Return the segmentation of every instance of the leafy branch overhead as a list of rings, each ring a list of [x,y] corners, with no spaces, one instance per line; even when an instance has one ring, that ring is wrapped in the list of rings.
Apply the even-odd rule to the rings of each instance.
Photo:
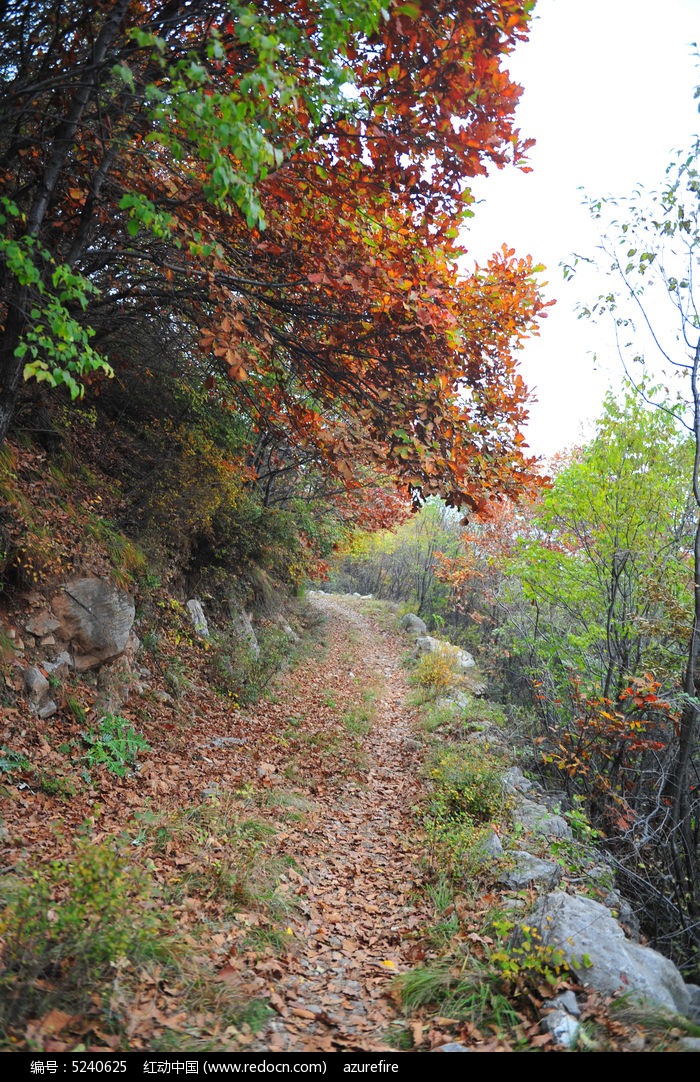
[[[426,495],[442,494],[451,504],[477,506],[493,492],[516,492],[531,481],[532,466],[522,450],[527,391],[516,371],[515,351],[544,313],[532,263],[505,249],[471,274],[458,273],[464,228],[471,214],[468,178],[510,163],[523,167],[527,146],[513,125],[519,91],[502,64],[527,31],[531,1],[501,0],[380,4],[378,0],[268,0],[252,5],[232,0],[199,0],[186,4],[117,0],[106,9],[78,0],[13,0],[6,8],[0,45],[0,177],[5,196],[1,248],[0,439],[8,433],[23,375],[67,386],[74,397],[113,369],[118,376],[131,361],[123,330],[161,323],[179,343],[171,364],[188,381],[196,380],[217,404],[246,419],[252,433],[280,432],[296,455],[310,456],[349,489],[358,483],[357,467],[388,475]]]

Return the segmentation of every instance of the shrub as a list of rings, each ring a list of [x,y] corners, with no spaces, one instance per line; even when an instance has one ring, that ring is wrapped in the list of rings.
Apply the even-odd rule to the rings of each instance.
[[[216,684],[220,692],[242,705],[256,701],[268,690],[271,678],[287,664],[292,648],[289,640],[281,629],[268,625],[259,629],[256,633],[258,652],[236,631],[230,631],[218,636],[215,641],[214,663]]]
[[[111,844],[81,841],[72,861],[58,860],[34,870],[25,880],[7,877],[0,885],[5,906],[0,916],[0,1021],[6,1030],[59,1004],[63,1010],[87,1010],[108,992],[119,973],[166,953],[163,920],[157,907],[150,880],[143,871],[130,867]]]
[[[438,650],[422,655],[418,660],[410,678],[412,682],[431,698],[436,698],[455,686],[459,681],[458,665],[456,649],[447,643],[443,643]]]
[[[137,733],[131,724],[120,715],[106,714],[100,719],[97,732],[91,729],[82,736],[90,748],[84,757],[88,771],[103,764],[112,773],[118,776],[125,776],[128,771],[134,769],[138,753],[149,749],[149,745],[141,734]]]

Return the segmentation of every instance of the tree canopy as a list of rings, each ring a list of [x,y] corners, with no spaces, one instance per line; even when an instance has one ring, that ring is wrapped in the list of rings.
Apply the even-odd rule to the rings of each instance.
[[[377,0],[263,0],[252,5],[234,0],[116,0],[99,4],[76,0],[12,0],[3,5],[0,41],[0,320],[0,439],[7,435],[23,377],[65,387],[74,398],[113,371],[120,380],[152,368],[199,385],[218,407],[245,418],[252,450],[269,439],[353,487],[362,471],[391,475],[423,495],[440,494],[451,504],[478,506],[494,492],[515,493],[531,481],[532,465],[522,451],[527,392],[515,364],[515,350],[544,313],[531,262],[506,248],[468,276],[458,274],[463,225],[471,213],[468,178],[508,163],[523,165],[526,147],[513,123],[519,91],[503,68],[504,58],[527,33],[531,0],[440,0],[436,3],[393,3],[386,11]]]

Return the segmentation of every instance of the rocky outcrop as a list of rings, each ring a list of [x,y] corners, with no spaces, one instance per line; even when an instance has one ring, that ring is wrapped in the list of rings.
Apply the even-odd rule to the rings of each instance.
[[[103,663],[123,654],[129,642],[135,614],[134,601],[126,592],[99,578],[84,578],[66,584],[52,601],[52,610],[58,625],[55,630],[56,638],[67,644],[71,652],[76,670],[83,671],[99,667]]]
[[[675,964],[653,949],[634,943],[627,938],[619,924],[607,907],[587,897],[556,892],[541,897],[527,918],[528,933],[516,932],[516,941],[532,934],[531,929],[536,929],[542,944],[562,951],[569,967],[581,984],[605,994],[629,993],[637,1000],[653,1004],[682,1015],[688,1015],[691,1008],[691,994]]]

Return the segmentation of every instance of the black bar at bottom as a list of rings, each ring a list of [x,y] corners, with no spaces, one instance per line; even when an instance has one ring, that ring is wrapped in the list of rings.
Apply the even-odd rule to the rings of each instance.
[[[289,1076],[319,1078],[350,1078],[354,1075],[397,1078],[408,1068],[413,1055],[368,1053],[362,1052],[336,1053],[189,1053],[167,1054],[132,1052],[110,1054],[90,1053],[36,1053],[19,1052],[4,1054],[13,1057],[5,1063],[13,1068],[13,1074],[28,1079],[72,1079],[76,1082],[96,1082],[97,1078],[115,1081],[153,1078],[188,1079],[222,1076]]]

